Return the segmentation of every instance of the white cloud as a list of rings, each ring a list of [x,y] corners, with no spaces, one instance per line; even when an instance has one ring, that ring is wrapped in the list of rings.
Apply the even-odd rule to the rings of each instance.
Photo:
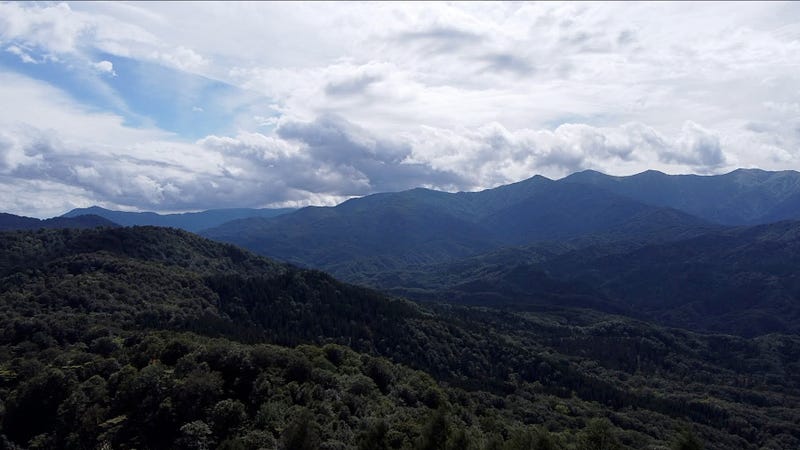
[[[595,127],[583,124],[564,124],[553,130],[522,129],[510,131],[497,122],[475,129],[463,129],[455,130],[427,127],[420,133],[407,135],[413,149],[412,160],[428,164],[434,168],[448,168],[464,178],[464,186],[476,189],[509,183],[538,173],[557,178],[582,169],[590,168],[618,175],[632,174],[649,169],[659,169],[668,172],[706,172],[720,166],[725,159],[719,142],[712,133],[693,123],[687,123],[682,133],[671,138],[663,135],[651,127],[640,123],[628,123],[618,127]]]
[[[77,41],[88,26],[87,22],[73,12],[68,4],[63,3],[42,7],[30,7],[26,5],[11,2],[0,4],[0,39],[6,42],[18,40],[56,53],[70,52],[76,49]]]
[[[114,74],[114,54],[209,77],[270,98],[262,104],[232,107],[239,130],[188,140],[152,127],[132,128],[123,117],[80,104],[54,87],[18,75],[0,74],[0,101],[16,107],[0,109],[0,173],[5,184],[17,178],[22,189],[63,189],[69,202],[104,202],[109,205],[170,210],[235,205],[326,203],[379,190],[396,190],[422,185],[447,189],[477,189],[514,181],[541,173],[555,178],[586,167],[623,175],[651,168],[667,172],[720,173],[740,165],[773,169],[800,168],[800,62],[800,5],[789,3],[749,4],[605,3],[334,3],[195,3],[126,4],[86,2],[71,5],[0,3],[0,48],[26,62],[60,61],[100,73]],[[194,96],[184,107],[198,113],[206,106],[210,113],[190,115],[198,122],[219,108]],[[50,198],[32,209],[53,211]]]
[[[698,167],[702,170],[712,169],[721,166],[726,162],[725,157],[720,146],[720,141],[718,136],[694,122],[688,121],[684,124],[680,137],[677,140],[673,151],[664,152],[662,155],[666,161],[673,161]]]
[[[209,60],[204,57],[193,50],[179,45],[178,47],[167,51],[154,51],[149,55],[153,60],[160,61],[168,65],[181,70],[189,72],[198,72],[209,65]]]
[[[24,63],[33,64],[40,63],[31,56],[24,50],[18,46],[14,45],[11,45],[6,48],[7,52],[18,56]]]
[[[100,73],[107,74],[112,76],[116,76],[116,72],[114,70],[113,65],[110,61],[105,60],[90,64],[94,69]]]

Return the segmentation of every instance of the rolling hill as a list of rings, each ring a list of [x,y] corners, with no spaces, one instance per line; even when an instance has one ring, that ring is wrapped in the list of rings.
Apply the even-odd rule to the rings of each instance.
[[[296,269],[176,229],[138,228],[21,231],[0,233],[0,394],[0,442],[4,447],[221,448],[529,448],[537,442],[550,448],[589,448],[601,441],[623,448],[663,448],[690,432],[706,442],[706,448],[792,448],[800,444],[800,419],[796,405],[800,399],[800,340],[795,336],[773,335],[753,339],[692,333],[583,309],[560,308],[517,312],[455,306],[422,306],[336,281],[325,273]]]

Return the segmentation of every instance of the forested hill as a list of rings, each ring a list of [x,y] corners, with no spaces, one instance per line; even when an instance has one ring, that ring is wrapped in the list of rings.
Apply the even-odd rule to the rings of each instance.
[[[419,300],[524,308],[531,305],[573,305],[624,314],[667,325],[707,332],[720,332],[751,336],[780,332],[798,334],[800,327],[800,280],[796,267],[800,266],[800,221],[785,221],[772,224],[725,229],[667,243],[570,241],[504,249],[453,262],[394,271],[385,270],[360,275],[357,281]]]
[[[179,228],[193,232],[218,226],[229,221],[253,217],[273,217],[288,213],[295,209],[288,208],[268,209],[237,208],[215,209],[196,212],[165,214],[160,214],[152,212],[132,212],[111,210],[96,206],[74,209],[64,214],[62,218],[73,218],[88,215],[94,215],[99,216],[118,224],[125,226],[143,226],[147,225]]]
[[[695,334],[585,310],[552,309],[519,313],[457,306],[425,307],[338,282],[324,273],[285,266],[178,230],[135,228],[0,233],[0,448],[420,448],[543,448],[590,449],[604,442],[612,448],[661,448],[703,440],[707,449],[750,448],[784,449],[800,447],[800,366],[800,338],[775,334],[754,339]]]
[[[42,228],[48,229],[67,228],[84,228],[107,227],[117,226],[117,224],[100,216],[94,215],[83,215],[72,217],[58,217],[47,219],[40,219],[4,213],[0,213],[0,231],[19,230],[34,230]]]
[[[607,241],[634,240],[667,241],[722,228],[677,210],[649,205],[592,186],[556,182],[540,176],[519,183],[479,192],[448,193],[423,189],[373,195],[347,201],[335,207],[311,207],[271,219],[254,218],[235,221],[201,232],[206,237],[239,245],[266,256],[328,271],[339,277],[370,271],[396,269],[449,261],[508,246],[592,236]]]

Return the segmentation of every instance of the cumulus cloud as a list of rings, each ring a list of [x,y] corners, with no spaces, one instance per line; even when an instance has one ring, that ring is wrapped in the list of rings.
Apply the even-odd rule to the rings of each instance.
[[[156,36],[141,26],[106,14],[97,14],[75,9],[66,3],[40,5],[9,2],[0,4],[0,43],[11,43],[6,50],[17,55],[25,62],[37,62],[36,54],[40,54],[42,59],[58,60],[62,56],[89,60],[93,52],[100,51],[120,56],[145,59],[187,71],[201,71],[208,66],[209,60],[194,49],[181,45],[173,45],[160,42]],[[111,74],[107,69],[111,63],[107,61],[89,62],[92,69]],[[87,5],[78,5],[82,9]]]
[[[78,102],[67,84],[38,82],[0,71],[0,100],[13,107],[0,110],[0,183],[15,199],[0,200],[0,209],[21,208],[18,197],[31,201],[26,213],[97,203],[136,209],[176,210],[231,206],[327,204],[356,195],[422,186],[453,190],[486,188],[540,174],[556,178],[585,167],[622,175],[653,168],[667,172],[718,173],[743,165],[773,169],[800,168],[799,74],[795,55],[800,52],[798,6],[791,3],[721,5],[706,2],[691,8],[669,3],[572,3],[296,4],[268,3],[128,4],[87,2],[74,4],[0,3],[0,48],[12,64],[51,63],[86,71],[94,86],[75,91],[115,92],[114,70],[140,70],[148,83],[175,83],[152,97],[155,111],[187,111],[185,136],[156,128],[157,118],[124,116],[124,103],[112,113],[84,98]],[[220,110],[231,111],[230,126],[212,128]],[[222,85],[252,95],[245,100],[229,99]],[[37,202],[36,188],[48,196]]]
[[[209,60],[192,49],[181,46],[164,51],[155,51],[150,54],[150,57],[155,60],[160,61],[168,65],[184,71],[200,71],[209,65]]]
[[[553,130],[522,129],[511,131],[498,123],[492,123],[473,130],[452,130],[427,127],[422,134],[410,137],[413,149],[413,160],[430,164],[434,168],[447,167],[464,178],[463,186],[475,188],[494,186],[514,181],[536,174],[543,174],[557,178],[573,172],[589,168],[614,173],[630,174],[652,168],[670,171],[696,171],[707,173],[725,161],[719,142],[712,133],[696,124],[687,124],[681,134],[671,138],[642,123],[628,123],[618,127],[595,127],[584,124],[563,124]]]
[[[410,161],[411,149],[408,143],[377,138],[365,130],[336,116],[324,116],[310,122],[287,121],[280,124],[274,137],[256,133],[243,133],[233,137],[210,136],[198,142],[203,147],[221,152],[226,161],[226,171],[242,179],[258,179],[281,185],[286,192],[272,190],[269,194],[273,203],[297,199],[290,196],[302,192],[343,197],[362,195],[378,191],[394,191],[422,185],[452,186],[461,184],[462,177],[450,171],[433,169],[427,164]]]
[[[693,122],[687,121],[684,125],[680,136],[677,140],[676,145],[673,150],[666,151],[661,153],[662,158],[669,162],[676,162],[707,170],[723,165],[725,162],[725,157],[721,149],[719,137],[715,134]]]
[[[23,4],[11,3],[5,3],[0,6],[0,38],[4,41],[22,41],[29,45],[34,46],[58,53],[74,51],[81,34],[87,30],[87,22],[76,16],[68,4],[63,3],[42,7],[29,7]]]
[[[91,64],[94,69],[100,73],[107,74],[112,76],[116,76],[116,72],[114,70],[112,62],[105,60],[94,63]]]

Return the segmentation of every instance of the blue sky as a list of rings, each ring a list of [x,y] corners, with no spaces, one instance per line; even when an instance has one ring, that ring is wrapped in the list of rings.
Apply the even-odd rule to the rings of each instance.
[[[800,6],[796,3],[371,3],[47,3],[0,3],[0,146],[0,211],[43,217],[94,204],[125,210],[184,211],[223,207],[268,207],[333,204],[354,196],[421,186],[447,190],[475,190],[513,182],[538,174],[555,178],[588,168],[625,176],[651,168],[671,173],[715,174],[746,166],[777,170],[800,169]]]

